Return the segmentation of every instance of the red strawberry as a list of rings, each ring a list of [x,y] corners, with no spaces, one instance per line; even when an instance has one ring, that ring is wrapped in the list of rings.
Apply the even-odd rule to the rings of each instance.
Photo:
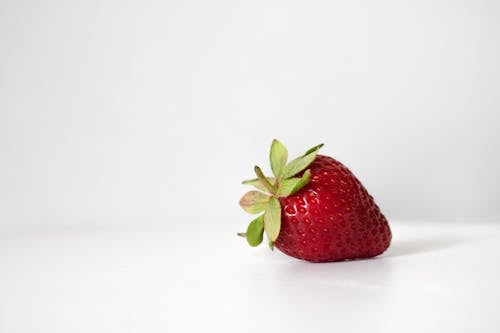
[[[313,262],[326,262],[360,258],[369,258],[380,254],[388,248],[391,240],[391,233],[388,223],[371,196],[349,169],[333,158],[316,154],[322,145],[311,148],[302,156],[287,164],[287,150],[279,141],[274,140],[271,146],[270,159],[274,177],[265,177],[259,167],[255,167],[257,178],[243,182],[256,186],[260,191],[251,191],[244,195],[240,202],[241,207],[248,212],[255,214],[265,212],[249,224],[247,232],[239,234],[246,237],[249,244],[255,246],[261,244],[265,230],[271,247],[275,247],[291,256]]]

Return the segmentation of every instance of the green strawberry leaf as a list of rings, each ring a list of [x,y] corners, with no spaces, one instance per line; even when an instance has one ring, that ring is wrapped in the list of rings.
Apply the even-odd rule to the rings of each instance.
[[[251,185],[262,191],[267,192],[269,191],[262,183],[258,178],[253,178],[255,179],[251,179],[243,181],[242,183],[247,185]],[[266,178],[270,184],[274,186],[275,182],[275,178],[271,177],[266,177]]]
[[[305,171],[299,181],[292,190],[290,194],[289,195],[295,194],[297,192],[303,188],[304,186],[308,184],[310,180],[311,174],[310,170],[309,169]]]
[[[259,245],[262,241],[263,240],[264,222],[264,215],[260,215],[260,216],[253,220],[248,226],[246,233],[246,238],[249,245],[254,247]]]
[[[280,180],[284,169],[288,158],[288,152],[285,146],[278,140],[274,139],[271,145],[270,154],[270,158],[271,168],[275,177]]]
[[[276,191],[275,183],[274,185],[269,182],[265,176],[259,166],[254,166],[254,171],[260,181],[262,185],[266,187],[267,191],[272,194],[274,194]]]
[[[280,231],[281,221],[281,208],[280,203],[278,199],[273,196],[269,201],[265,210],[264,217],[264,225],[266,232],[269,241],[274,242],[278,237]]]
[[[258,191],[249,191],[241,198],[239,203],[242,208],[247,212],[252,214],[256,214],[261,212],[265,210],[268,205],[269,200],[270,196]]]
[[[284,178],[289,178],[293,176],[307,168],[314,160],[315,159],[317,154],[317,150],[314,150],[308,154],[293,160],[285,167]]]
[[[308,150],[303,156],[305,156],[313,152],[317,151],[324,146],[324,144],[320,144],[318,145],[313,147]]]
[[[276,194],[280,197],[286,197],[296,193],[297,192],[301,189],[309,182],[311,174],[310,170],[306,170],[300,178],[291,178],[283,180]]]
[[[301,178],[290,178],[282,181],[279,188],[277,192],[277,196],[281,197],[285,197],[291,195],[294,189],[301,180]]]

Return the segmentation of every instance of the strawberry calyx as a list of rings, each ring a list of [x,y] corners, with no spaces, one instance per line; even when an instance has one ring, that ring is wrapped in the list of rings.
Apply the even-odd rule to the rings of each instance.
[[[310,170],[306,168],[313,162],[316,157],[318,151],[324,144],[317,145],[306,151],[305,154],[288,162],[288,152],[285,146],[279,141],[275,139],[272,142],[269,155],[271,167],[274,177],[266,177],[259,166],[255,166],[254,171],[257,177],[253,179],[243,181],[243,184],[254,186],[258,191],[254,190],[248,192],[244,194],[239,203],[243,210],[251,214],[263,213],[249,223],[246,232],[237,234],[246,238],[250,246],[258,246],[263,240],[263,233],[265,232],[268,239],[270,248],[273,249],[275,240],[278,238],[281,225],[281,207],[279,198],[286,197],[295,194],[309,182],[311,175]],[[302,176],[296,176],[303,171]]]

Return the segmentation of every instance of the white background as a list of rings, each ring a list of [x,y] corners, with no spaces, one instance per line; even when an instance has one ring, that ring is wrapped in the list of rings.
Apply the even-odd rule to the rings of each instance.
[[[255,162],[267,167],[268,148],[272,138],[280,138],[295,155],[320,142],[327,144],[322,152],[343,161],[363,181],[389,218],[403,220],[496,221],[500,220],[500,131],[500,4],[496,1],[247,1],[1,1],[0,6],[0,227],[13,228],[150,223],[175,223],[175,216],[203,216],[198,223],[234,223],[246,218],[235,204],[244,190],[239,181],[251,176]]]

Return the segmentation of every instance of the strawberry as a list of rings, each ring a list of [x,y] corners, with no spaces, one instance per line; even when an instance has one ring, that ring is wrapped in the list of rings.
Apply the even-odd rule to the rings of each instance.
[[[246,193],[240,200],[240,206],[246,211],[252,214],[262,213],[249,224],[246,232],[238,235],[245,237],[251,246],[258,246],[262,241],[265,230],[271,249],[275,247],[284,253],[296,258],[314,262],[326,262],[373,257],[382,253],[389,247],[392,235],[387,221],[372,197],[350,170],[338,161],[330,157],[316,154],[323,145],[312,147],[302,156],[287,163],[288,153],[283,144],[277,140],[273,140],[270,152],[271,168],[275,177],[266,177],[258,166],[254,168],[257,178],[242,182],[254,186],[258,189]]]

